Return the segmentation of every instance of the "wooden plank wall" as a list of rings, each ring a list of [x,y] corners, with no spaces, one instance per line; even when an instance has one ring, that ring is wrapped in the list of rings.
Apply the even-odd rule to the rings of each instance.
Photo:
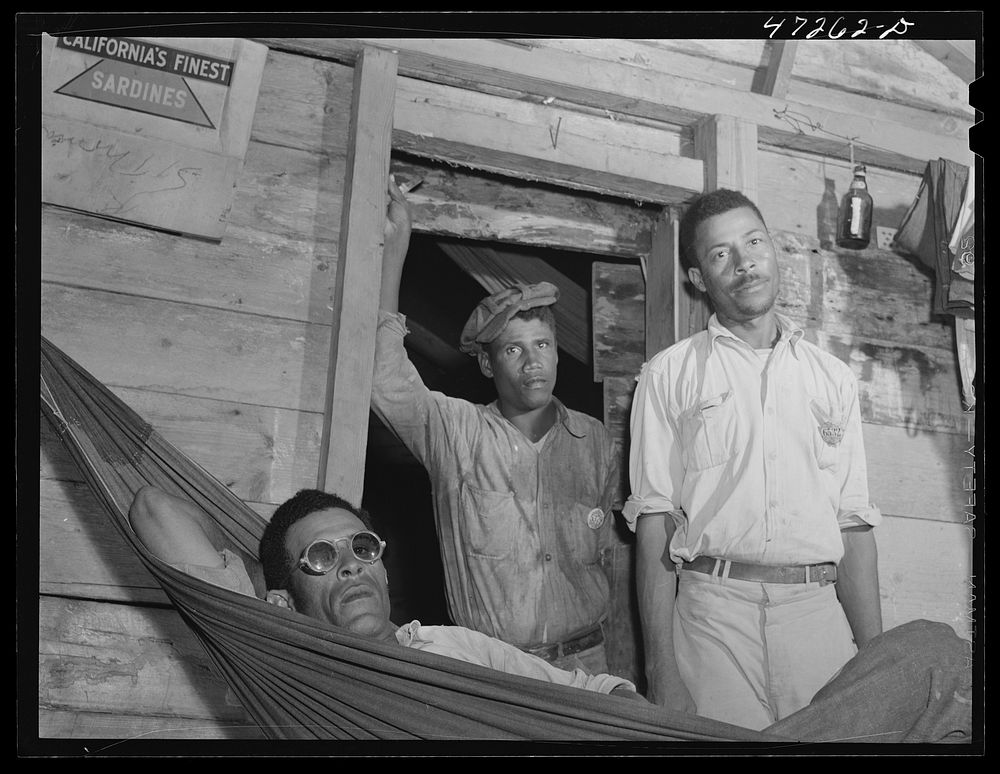
[[[175,443],[266,516],[296,489],[314,484],[319,464],[353,69],[345,64],[272,48],[268,55],[249,148],[223,241],[201,242],[51,207],[42,209],[41,332],[83,364]],[[815,245],[815,213],[809,210],[827,175],[846,187],[844,162],[819,167],[815,156],[762,153],[758,169],[762,208],[790,261],[783,304],[858,369],[866,386],[866,439],[880,469],[875,497],[890,515],[880,535],[884,604],[889,622],[923,616],[951,622],[962,632],[960,583],[968,576],[967,530],[954,515],[956,462],[964,431],[947,329],[907,300],[930,297],[929,280],[905,261],[892,255],[843,255]],[[153,581],[115,534],[52,433],[43,422],[40,447],[39,730],[41,737],[121,737],[153,732],[167,736],[240,738],[257,734],[244,717]],[[513,183],[468,172],[466,165],[440,166],[406,157],[392,162],[397,173],[425,178],[413,194],[416,230],[434,234],[547,246],[630,259],[648,255],[657,208],[525,182]],[[594,42],[580,54],[578,41],[545,41],[537,47],[599,68],[612,61],[641,75],[650,68],[748,91],[767,53],[761,42],[714,46],[706,41]],[[875,69],[898,73],[893,80],[873,77],[889,114],[922,132],[947,134],[948,115],[962,112],[930,77],[923,92],[889,63],[912,52],[895,47]],[[800,45],[787,93],[840,111],[860,97],[841,89],[842,103],[830,104],[825,78],[840,53],[806,54]],[[914,173],[870,172],[879,222],[894,226],[915,189]],[[673,116],[634,118],[644,142],[658,138],[661,151],[694,164],[690,134],[666,118],[691,118],[691,110]],[[563,90],[553,108],[624,120],[592,105],[573,106],[574,87]],[[506,107],[524,96],[485,82],[481,94],[501,94]],[[620,423],[626,410],[620,389],[608,408],[608,420]],[[852,81],[867,78],[867,59],[848,62]],[[615,588],[625,596],[632,582],[624,564]],[[685,188],[660,187],[679,200]],[[633,374],[608,375],[609,387]],[[617,352],[625,363],[630,336]],[[630,664],[634,650],[618,654]],[[933,117],[927,99],[941,108]]]
[[[315,68],[308,59],[269,53],[245,165],[240,176],[225,238],[219,243],[198,241],[45,206],[42,218],[42,332],[102,380],[188,454],[266,515],[283,499],[316,481],[330,342],[330,320],[353,69],[342,64]],[[40,524],[39,736],[130,736],[154,731],[170,736],[241,737],[259,735],[211,669],[205,654],[172,610],[129,604],[164,601],[158,588],[114,532],[47,427],[42,426]],[[129,632],[150,647],[128,649]],[[121,648],[101,633],[121,631]]]
[[[352,66],[274,50],[268,53],[251,140],[223,241],[206,242],[44,206],[41,227],[41,331],[264,516],[299,488],[314,485],[319,465],[353,71]],[[202,652],[167,603],[158,586],[117,535],[45,420],[40,424],[39,732],[42,737],[126,737],[138,735],[237,738],[259,735],[233,703]],[[522,181],[516,184],[410,158],[392,162],[397,174],[425,179],[413,195],[415,230],[426,233],[536,245],[553,245],[602,255],[634,256],[648,249],[653,209]],[[107,631],[135,632],[160,644],[124,656],[108,638]],[[677,150],[678,136],[669,132],[662,146]]]

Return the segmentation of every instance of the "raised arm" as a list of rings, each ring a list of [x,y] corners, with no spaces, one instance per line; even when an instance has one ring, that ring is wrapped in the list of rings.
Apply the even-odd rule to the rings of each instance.
[[[146,486],[137,492],[129,511],[129,519],[134,531],[149,551],[164,561],[173,564],[189,564],[219,568],[225,565],[224,559],[215,546],[205,527],[205,517],[201,510],[192,502],[169,494],[151,486]]]
[[[388,191],[390,199],[384,233],[384,240],[380,304],[381,309],[388,312],[397,312],[402,272],[409,244],[411,229],[411,219],[408,202],[396,183],[394,177],[390,175]]]
[[[675,528],[671,515],[663,512],[640,516],[636,525],[637,553],[637,592],[645,658],[645,670],[648,684],[646,694],[651,702],[679,711],[696,713],[696,706],[680,675],[673,646],[673,616],[676,593],[676,571],[669,554],[669,547]]]

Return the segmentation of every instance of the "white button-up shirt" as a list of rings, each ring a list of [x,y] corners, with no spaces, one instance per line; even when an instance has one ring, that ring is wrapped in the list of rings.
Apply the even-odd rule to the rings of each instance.
[[[634,531],[637,518],[646,513],[669,512],[677,528],[669,549],[674,562],[689,561],[702,555],[768,566],[840,561],[844,551],[839,529],[862,524],[877,525],[882,519],[877,507],[870,505],[856,379],[847,365],[803,338],[803,331],[785,316],[776,315],[781,337],[772,350],[754,350],[711,316],[708,328],[658,353],[642,368],[633,401],[629,466],[631,491],[623,517]]]
[[[524,652],[513,646],[478,632],[459,626],[424,626],[415,620],[398,628],[396,634],[397,641],[404,646],[441,655],[508,673],[607,694],[619,686],[635,691],[635,685],[628,680],[611,674],[590,675],[580,669],[566,670],[557,667],[536,656]]]

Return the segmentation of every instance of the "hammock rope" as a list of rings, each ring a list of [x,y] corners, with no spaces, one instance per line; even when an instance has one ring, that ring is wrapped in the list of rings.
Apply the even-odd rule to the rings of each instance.
[[[108,517],[176,607],[244,708],[270,739],[492,740],[766,742],[786,743],[791,740],[642,703],[499,672],[465,662],[368,639],[268,603],[223,589],[166,565],[149,553],[131,530],[127,514],[136,491],[148,484],[195,502],[208,516],[217,542],[242,555],[261,598],[264,590],[256,552],[266,521],[211,474],[159,435],[157,431],[94,377],[43,337],[41,351],[41,410],[59,434]]]

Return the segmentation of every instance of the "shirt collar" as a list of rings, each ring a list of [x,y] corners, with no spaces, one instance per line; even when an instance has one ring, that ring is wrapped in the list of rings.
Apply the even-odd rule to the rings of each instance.
[[[559,399],[554,396],[552,398],[557,410],[557,417],[556,424],[562,424],[571,435],[580,438],[587,437],[589,430],[586,421],[581,417],[577,416],[569,411]],[[498,401],[494,400],[488,407],[495,415],[505,420],[505,418],[499,408]]]
[[[406,647],[410,647],[414,640],[419,640],[419,630],[421,626],[420,621],[415,619],[409,623],[403,625],[397,628],[396,633],[396,638],[399,643]]]
[[[786,316],[776,312],[775,319],[780,331],[778,343],[787,342],[791,345],[791,351],[795,353],[795,345],[804,335],[803,329]],[[708,334],[709,352],[714,351],[714,343],[719,338],[728,338],[744,344],[746,343],[718,321],[717,315],[713,313],[709,320],[707,328]]]

